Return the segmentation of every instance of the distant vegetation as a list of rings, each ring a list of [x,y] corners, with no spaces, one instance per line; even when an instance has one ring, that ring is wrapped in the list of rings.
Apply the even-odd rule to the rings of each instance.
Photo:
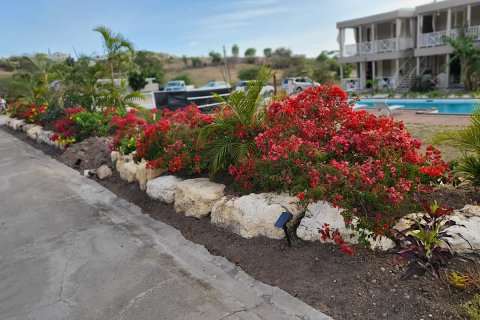
[[[190,57],[183,55],[178,57],[162,53],[157,53],[144,50],[138,51],[133,51],[133,44],[121,35],[114,33],[107,28],[101,26],[94,29],[102,35],[106,56],[102,57],[93,57],[81,56],[74,59],[70,57],[62,61],[53,61],[45,54],[37,54],[31,57],[16,56],[0,59],[0,91],[12,97],[27,88],[30,96],[41,96],[52,81],[64,79],[68,82],[72,78],[89,84],[92,91],[94,79],[108,78],[125,79],[133,90],[141,90],[146,84],[146,78],[154,78],[156,82],[162,85],[169,80],[180,79],[200,87],[209,81],[230,81],[232,85],[239,80],[248,80],[256,78],[261,66],[265,65],[275,71],[279,84],[282,78],[294,76],[306,76],[317,82],[339,83],[340,65],[334,52],[322,51],[317,58],[308,58],[304,55],[294,54],[291,49],[285,47],[275,48],[264,48],[260,50],[250,47],[241,50],[238,44],[234,44],[227,55],[228,73],[225,68],[225,57],[218,51],[210,50],[207,57]],[[348,65],[344,67],[344,77],[348,76],[353,67]],[[243,57],[239,56],[241,52],[245,53]],[[33,73],[39,77],[32,77]]]

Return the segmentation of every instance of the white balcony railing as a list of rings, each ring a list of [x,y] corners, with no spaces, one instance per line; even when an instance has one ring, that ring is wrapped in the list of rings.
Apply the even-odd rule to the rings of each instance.
[[[354,56],[358,54],[358,45],[356,44],[349,44],[344,47],[344,54],[343,56],[347,57]]]
[[[357,91],[361,89],[360,80],[360,78],[343,78],[342,81],[342,86],[345,91]]]
[[[375,41],[375,52],[379,53],[396,51],[396,43],[397,43],[395,38],[391,38],[389,39],[384,39]]]
[[[471,26],[466,30],[466,34],[471,37],[472,37],[474,41],[480,41],[480,26]],[[460,34],[461,29],[460,28],[456,28],[451,30],[450,37],[455,38]]]
[[[360,44],[361,54],[370,54],[374,52],[373,47],[373,42],[364,42]]]
[[[384,39],[368,42],[364,42],[357,44],[350,44],[345,46],[344,52],[344,56],[347,57],[353,56],[361,54],[371,54],[378,53],[393,52],[399,50],[405,50],[409,48],[413,48],[413,39],[409,37],[407,38],[400,38],[398,42],[398,49],[397,46],[397,39],[395,38]]]
[[[447,35],[447,31],[439,31],[435,32],[422,34],[419,35],[419,46],[422,47],[433,47],[443,45],[445,44],[445,39],[443,38]]]

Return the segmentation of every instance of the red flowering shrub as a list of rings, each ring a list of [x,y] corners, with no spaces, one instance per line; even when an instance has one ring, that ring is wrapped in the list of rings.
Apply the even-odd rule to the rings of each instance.
[[[396,216],[412,203],[411,199],[414,192],[427,192],[442,179],[448,179],[450,175],[448,163],[441,161],[440,151],[429,146],[425,155],[420,154],[421,143],[409,135],[405,130],[404,124],[385,117],[378,118],[366,111],[354,111],[348,103],[346,94],[336,86],[325,85],[314,89],[308,89],[297,97],[275,102],[269,106],[265,129],[255,137],[256,149],[236,166],[231,165],[229,171],[240,188],[246,192],[254,190],[271,191],[286,191],[296,195],[305,202],[320,200],[326,200],[344,208],[346,223],[350,223],[354,214],[360,219],[355,228],[371,230],[375,235],[381,235],[388,231]]]
[[[136,150],[136,138],[140,135],[142,126],[146,123],[146,121],[137,117],[137,109],[131,109],[125,116],[117,115],[112,116],[110,122],[110,127],[115,131],[115,136],[110,147],[111,150],[121,151],[124,154],[129,154]]]
[[[34,124],[40,124],[40,119],[42,115],[43,114],[47,111],[48,107],[49,106],[45,103],[39,106],[35,103],[31,103],[23,112],[14,115],[16,116],[16,117],[24,119],[29,123]]]
[[[188,106],[174,112],[164,109],[160,114],[154,114],[149,122],[142,125],[142,131],[137,133],[136,140],[136,150],[135,159],[141,160],[142,158],[148,160],[147,165],[151,168],[159,168],[174,172],[198,173],[201,169],[201,154],[200,149],[197,145],[199,127],[200,128],[214,121],[211,115],[203,115],[196,106]]]
[[[54,125],[54,134],[50,137],[54,141],[58,141],[62,143],[67,145],[73,143],[77,141],[78,129],[72,117],[76,114],[84,111],[83,107],[79,106],[73,108],[69,108],[65,109],[67,115],[57,120]]]

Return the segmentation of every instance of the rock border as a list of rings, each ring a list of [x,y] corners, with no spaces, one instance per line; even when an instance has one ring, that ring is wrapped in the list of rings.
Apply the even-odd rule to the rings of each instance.
[[[211,218],[211,223],[229,230],[242,237],[247,238],[262,236],[274,239],[283,239],[285,236],[282,230],[274,227],[274,224],[282,212],[287,211],[293,213],[293,218],[287,225],[289,231],[296,234],[301,240],[323,242],[318,230],[326,222],[332,227],[338,229],[346,242],[352,244],[358,244],[358,235],[346,228],[340,209],[334,208],[332,204],[322,201],[310,204],[306,207],[300,206],[297,198],[286,194],[266,193],[257,194],[253,193],[245,196],[224,196],[225,185],[212,182],[206,178],[182,179],[172,175],[163,175],[164,171],[147,168],[145,159],[138,163],[134,161],[132,155],[123,155],[116,151],[112,151],[110,156],[121,179],[129,183],[138,182],[141,190],[146,192],[153,199],[174,205],[177,212],[196,218]],[[457,236],[453,245],[458,252],[465,252],[480,251],[480,206],[467,205],[463,208],[455,211],[453,218],[460,224],[471,226],[466,233],[470,242],[474,244],[471,248],[467,242],[459,240]],[[61,150],[65,150],[65,144],[50,140],[53,132],[44,130],[41,126],[27,123],[21,119],[12,118],[7,115],[0,115],[0,125],[5,125],[17,131],[25,132],[28,137],[38,143],[44,143],[55,147]],[[395,248],[395,243],[387,237],[379,237],[370,241],[370,249],[375,250],[387,251]],[[102,167],[92,170],[100,174],[99,179],[107,179],[112,173]],[[399,220],[395,228],[402,230],[402,227],[408,226],[408,216],[413,217],[417,214],[412,214]],[[462,232],[459,227],[451,231],[457,233]]]

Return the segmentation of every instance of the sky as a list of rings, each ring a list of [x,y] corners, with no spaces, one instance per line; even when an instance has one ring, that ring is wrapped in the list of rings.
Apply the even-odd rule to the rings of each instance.
[[[103,25],[121,34],[134,43],[136,50],[147,50],[181,56],[207,56],[211,50],[221,52],[224,45],[229,55],[233,44],[238,44],[241,56],[248,47],[256,48],[258,55],[262,55],[264,48],[288,47],[296,54],[304,54],[309,57],[315,57],[323,50],[338,50],[336,22],[342,21],[394,10],[402,8],[410,8],[432,2],[432,0],[225,0],[84,0],[77,1],[58,0],[1,0],[0,39],[0,57],[41,52],[63,52],[73,55],[104,55],[100,33],[92,31],[96,26]]]

